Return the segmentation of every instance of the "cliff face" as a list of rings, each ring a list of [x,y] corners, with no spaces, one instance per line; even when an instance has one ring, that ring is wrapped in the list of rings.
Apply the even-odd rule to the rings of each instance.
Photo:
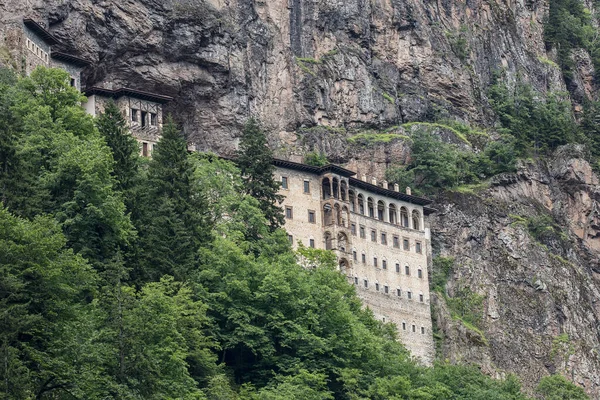
[[[564,89],[560,74],[544,47],[542,26],[546,2],[502,0],[439,1],[403,0],[173,0],[169,1],[147,0],[126,1],[56,0],[46,2],[39,0],[29,13],[49,20],[51,30],[80,55],[94,61],[95,67],[88,71],[87,84],[114,82],[176,96],[171,110],[199,148],[230,152],[235,146],[243,122],[251,115],[258,116],[271,131],[274,145],[293,149],[297,143],[296,131],[299,126],[366,127],[382,128],[403,122],[429,120],[452,115],[481,125],[491,122],[486,106],[486,90],[494,70],[505,69],[509,82],[514,82],[518,73],[540,90]],[[575,74],[573,93],[590,92],[589,66],[583,53],[580,61],[581,76]],[[8,0],[4,20],[17,19],[26,12],[23,1]]]
[[[72,53],[94,61],[85,76],[87,84],[125,86],[175,96],[168,108],[200,151],[210,149],[227,156],[235,149],[242,125],[250,115],[257,116],[270,132],[270,141],[279,154],[294,158],[314,148],[324,151],[335,161],[381,179],[386,164],[406,160],[409,151],[401,141],[367,146],[348,142],[348,135],[368,128],[378,130],[412,121],[431,121],[451,116],[486,127],[494,123],[485,96],[494,71],[503,69],[508,83],[515,83],[517,75],[540,91],[566,90],[552,53],[547,53],[543,41],[543,20],[548,2],[536,0],[163,0],[6,0],[0,3],[0,24],[18,23],[25,15],[49,22],[50,29]],[[479,362],[489,374],[516,373],[532,388],[543,374],[563,372],[600,399],[600,307],[598,181],[578,149],[564,148],[548,163],[523,165],[517,174],[498,177],[490,189],[476,195],[449,195],[440,200],[431,224],[436,253],[455,259],[444,294],[436,297],[434,315],[441,338],[439,349],[443,359]],[[480,328],[468,327],[457,317],[450,300],[466,290],[482,299]],[[588,54],[575,54],[577,69],[569,89],[576,103],[595,91]]]
[[[563,373],[585,388],[595,398],[600,398],[600,356],[600,266],[598,252],[600,225],[598,179],[582,156],[580,147],[570,146],[558,150],[553,159],[545,163],[523,165],[517,173],[497,177],[490,188],[476,195],[448,195],[438,203],[439,212],[432,219],[434,247],[439,256],[454,257],[454,264],[445,291],[441,290],[434,298],[434,315],[438,328],[440,356],[454,361],[476,361],[489,374],[501,376],[506,372],[516,372],[528,387],[534,387],[540,377],[553,373]],[[452,298],[464,296],[483,300],[470,308],[480,313],[481,321],[478,327],[463,323],[460,313],[453,312]]]

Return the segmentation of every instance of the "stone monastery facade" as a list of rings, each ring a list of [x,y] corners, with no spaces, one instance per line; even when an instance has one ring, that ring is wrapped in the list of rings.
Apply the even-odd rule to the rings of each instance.
[[[286,221],[285,226],[290,240],[295,247],[300,242],[309,247],[334,251],[338,258],[340,270],[356,288],[359,296],[381,321],[396,323],[401,340],[412,354],[428,364],[433,361],[434,349],[430,308],[429,278],[429,267],[431,258],[430,233],[425,216],[432,212],[429,200],[399,191],[397,184],[391,191],[385,181],[378,185],[376,180],[367,181],[366,176],[357,179],[354,172],[335,165],[316,167],[276,159],[276,178],[281,184],[280,194],[286,196],[283,205]]]
[[[20,65],[12,65],[24,75],[29,75],[36,67],[61,68],[69,73],[71,85],[86,94],[88,101],[83,105],[89,114],[96,116],[104,111],[106,104],[110,101],[114,101],[125,117],[131,133],[140,144],[140,155],[150,157],[154,147],[161,135],[163,120],[163,105],[171,101],[171,97],[123,87],[114,88],[108,83],[102,86],[83,89],[81,82],[81,74],[84,68],[91,64],[87,60],[71,55],[67,52],[55,51],[52,47],[61,46],[61,42],[40,24],[32,19],[24,18],[22,22],[6,28],[3,34],[5,42],[13,60],[20,60]]]

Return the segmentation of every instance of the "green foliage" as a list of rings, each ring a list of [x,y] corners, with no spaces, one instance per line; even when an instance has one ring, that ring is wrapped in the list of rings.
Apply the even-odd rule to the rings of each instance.
[[[410,139],[406,136],[393,133],[385,133],[370,131],[366,132],[363,132],[352,136],[348,138],[348,142],[354,144],[359,144],[365,146],[371,146],[384,143],[389,143],[395,140],[406,140]]]
[[[580,131],[572,115],[571,104],[567,97],[559,93],[550,93],[545,100],[538,97],[531,87],[518,82],[514,91],[509,90],[507,86],[499,82],[498,76],[495,83],[490,87],[489,96],[491,105],[497,115],[502,128],[515,139],[515,147],[519,150],[520,156],[526,157],[532,154],[545,153],[565,144],[581,139]]]
[[[246,124],[240,143],[236,163],[242,174],[245,192],[258,200],[261,208],[268,220],[270,224],[271,229],[276,229],[284,224],[283,210],[276,204],[281,202],[283,198],[278,192],[280,184],[276,182],[273,175],[275,168],[272,162],[273,157],[272,152],[267,145],[266,135],[256,120],[250,119]]]
[[[324,166],[329,164],[329,162],[325,153],[317,152],[318,151],[314,151],[307,153],[304,157],[304,163],[308,165],[320,167],[320,166]]]
[[[498,173],[512,171],[515,167],[515,153],[511,142],[505,140],[489,143],[482,152],[476,154],[453,145],[442,142],[437,136],[426,130],[417,130],[412,134],[411,160],[408,165],[389,168],[386,172],[386,179],[390,182],[397,183],[402,187],[409,186],[415,188],[415,193],[432,194],[442,190],[449,190],[464,185],[479,184],[481,180]]]
[[[475,330],[483,336],[481,331],[483,318],[483,302],[485,297],[475,293],[466,288],[457,291],[453,297],[446,297],[446,302],[450,310],[452,317],[461,321],[467,327]]]
[[[438,256],[433,259],[432,279],[431,286],[431,290],[438,292],[445,295],[446,284],[449,278],[453,271],[455,262],[454,258],[450,257],[446,257]]]
[[[567,379],[560,375],[553,375],[542,378],[536,390],[536,393],[541,396],[542,399],[547,400],[588,400],[589,398],[585,393],[583,389],[568,381]]]

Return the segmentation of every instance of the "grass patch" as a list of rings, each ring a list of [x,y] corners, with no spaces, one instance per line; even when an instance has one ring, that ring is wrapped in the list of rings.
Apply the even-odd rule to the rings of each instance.
[[[455,259],[452,257],[446,257],[438,256],[433,259],[432,279],[431,290],[439,293],[445,296],[445,290],[448,279],[454,268],[455,263]]]
[[[382,92],[382,95],[384,98],[385,99],[392,104],[395,104],[395,99],[391,95],[386,92]]]
[[[443,129],[449,131],[455,135],[459,140],[463,141],[467,145],[471,146],[471,143],[463,133],[451,126],[444,124],[440,123],[418,122],[411,122],[401,125],[404,129],[409,129],[415,126],[421,126],[433,129],[437,128],[438,129]]]
[[[538,61],[545,65],[553,68],[560,69],[560,67],[558,64],[551,60],[545,57],[540,56],[536,58],[538,59]]]
[[[391,133],[374,133],[361,133],[348,138],[348,142],[354,144],[358,144],[368,146],[379,144],[383,144],[390,143],[395,140],[411,140],[408,136]]]
[[[483,182],[471,184],[466,184],[457,186],[449,190],[449,191],[462,194],[467,194],[474,195],[483,191],[490,187],[489,181],[483,181]]]

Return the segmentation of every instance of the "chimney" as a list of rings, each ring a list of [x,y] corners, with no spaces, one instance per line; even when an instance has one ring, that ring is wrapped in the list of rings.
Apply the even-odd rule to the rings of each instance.
[[[373,177],[371,182],[373,185],[377,185],[377,181],[375,177]]]
[[[361,177],[361,180],[365,182],[367,182],[367,176],[363,174]]]
[[[399,184],[394,184],[394,190],[395,192],[399,192]]]
[[[406,193],[407,195],[411,195],[411,189],[410,187],[406,187]]]
[[[388,189],[389,187],[388,188],[388,183],[385,179],[383,182],[382,180],[382,184],[384,189]]]

